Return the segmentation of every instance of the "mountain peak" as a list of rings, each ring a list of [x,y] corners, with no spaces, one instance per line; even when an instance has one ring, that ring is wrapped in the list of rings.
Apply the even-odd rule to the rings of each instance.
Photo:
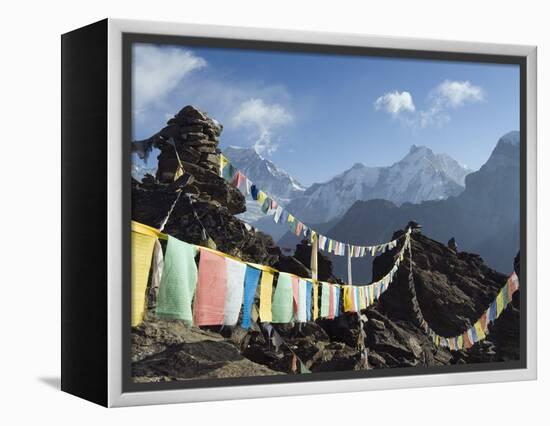
[[[425,146],[421,145],[412,144],[409,151],[409,155],[417,153],[425,153],[425,154],[429,153],[433,153],[433,151],[429,148]]]
[[[520,132],[518,131],[510,131],[499,139],[499,143],[506,143],[515,146],[519,146],[520,140]]]

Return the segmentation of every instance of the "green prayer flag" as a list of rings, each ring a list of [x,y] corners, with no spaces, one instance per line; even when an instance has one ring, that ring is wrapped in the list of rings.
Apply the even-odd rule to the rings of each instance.
[[[192,322],[193,317],[191,308],[196,286],[198,273],[195,258],[197,251],[197,247],[169,236],[164,261],[164,267],[159,289],[156,312],[158,317],[168,319],[178,319]]]
[[[328,317],[329,313],[330,295],[330,288],[328,283],[323,282],[322,284],[321,295],[321,309],[320,316],[323,317]]]
[[[292,321],[293,317],[293,299],[292,280],[290,275],[286,273],[279,273],[276,288],[273,296],[272,307],[272,323],[288,323]]]

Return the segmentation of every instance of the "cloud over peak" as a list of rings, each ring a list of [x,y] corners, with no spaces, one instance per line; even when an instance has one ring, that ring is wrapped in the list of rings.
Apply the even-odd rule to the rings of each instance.
[[[467,81],[454,81],[446,80],[436,87],[434,96],[436,97],[437,101],[454,108],[462,106],[468,102],[479,102],[484,100],[485,95],[483,90],[480,86],[476,86]]]
[[[275,103],[270,104],[259,98],[251,98],[241,103],[232,119],[232,124],[236,127],[241,127],[253,130],[254,147],[259,154],[265,153],[270,154],[274,152],[277,148],[277,144],[274,142],[272,137],[274,129],[287,125],[293,121],[293,117],[284,107],[279,104]]]
[[[382,110],[412,127],[423,128],[434,125],[440,126],[450,121],[450,110],[462,107],[468,103],[480,102],[485,100],[485,91],[479,86],[474,85],[469,81],[459,81],[445,80],[430,91],[426,107],[419,110],[416,109],[412,96],[408,91],[400,91],[389,92],[377,98],[374,104],[375,110]]]
[[[378,98],[376,100],[374,104],[376,110],[383,110],[395,117],[399,116],[403,112],[407,111],[410,112],[414,112],[416,108],[415,107],[412,97],[410,93],[406,91],[401,92],[397,91],[389,92]]]

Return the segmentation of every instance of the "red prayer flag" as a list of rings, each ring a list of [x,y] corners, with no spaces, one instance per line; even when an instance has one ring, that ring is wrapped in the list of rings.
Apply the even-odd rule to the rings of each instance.
[[[197,326],[212,325],[221,325],[224,321],[224,310],[227,288],[227,271],[225,257],[201,248],[200,255],[198,278],[194,304],[194,321]]]

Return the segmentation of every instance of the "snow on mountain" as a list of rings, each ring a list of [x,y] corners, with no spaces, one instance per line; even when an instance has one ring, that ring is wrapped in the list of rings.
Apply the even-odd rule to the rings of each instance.
[[[445,154],[436,154],[428,147],[412,145],[409,152],[402,160],[388,167],[369,167],[359,163],[325,183],[314,184],[300,195],[292,200],[287,206],[288,210],[305,222],[314,223],[321,223],[343,215],[357,200],[383,199],[391,201],[399,205],[406,202],[418,203],[427,200],[443,199],[460,194],[464,188],[465,176],[471,171]]]

